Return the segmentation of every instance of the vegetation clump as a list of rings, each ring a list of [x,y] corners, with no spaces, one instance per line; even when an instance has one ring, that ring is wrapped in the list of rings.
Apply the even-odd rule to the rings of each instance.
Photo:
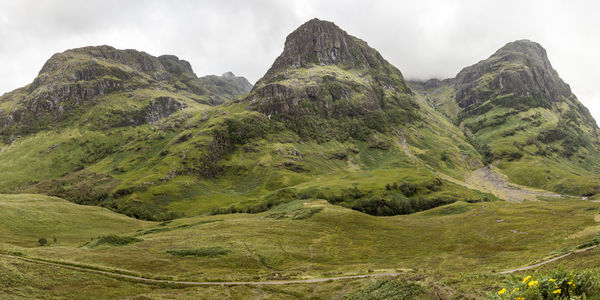
[[[357,290],[343,297],[343,299],[348,300],[379,299],[395,299],[399,300],[410,299],[422,299],[426,294],[426,289],[417,283],[409,282],[405,282],[395,279],[388,279],[386,280],[379,280],[370,285],[365,288]]]
[[[579,272],[571,271],[557,270],[551,274],[547,275],[533,277],[532,275],[528,275],[520,280],[515,278],[512,282],[510,282],[493,294],[489,295],[491,299],[496,299],[527,300],[532,299],[536,300],[557,299],[586,299],[590,297],[595,297],[600,295],[600,282],[598,279],[598,275],[595,271],[587,270]]]
[[[190,256],[201,257],[215,257],[227,254],[232,251],[218,247],[206,247],[208,248],[188,249],[181,249],[167,250],[167,253],[175,256],[184,257]]]
[[[88,246],[91,248],[106,244],[106,245],[117,246],[121,246],[137,242],[140,242],[144,240],[135,237],[121,236],[120,236],[112,234],[110,235],[100,237],[97,241]]]

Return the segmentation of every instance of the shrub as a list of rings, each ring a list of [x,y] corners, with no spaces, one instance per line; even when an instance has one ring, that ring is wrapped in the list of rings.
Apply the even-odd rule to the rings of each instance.
[[[96,247],[101,245],[106,244],[114,246],[120,246],[129,244],[142,241],[144,240],[138,238],[132,237],[114,235],[113,233],[113,235],[103,236],[99,238],[96,242],[90,245],[91,248]]]
[[[418,185],[407,182],[403,182],[399,187],[399,190],[407,197],[409,197],[413,195],[417,192],[417,186]]]
[[[447,152],[445,151],[441,153],[440,158],[441,160],[446,162],[450,162],[450,158]]]
[[[46,238],[42,237],[40,238],[39,238],[38,242],[40,246],[44,246],[48,244],[46,243],[48,243]]]
[[[227,254],[232,251],[218,247],[207,247],[209,248],[188,249],[184,249],[168,250],[167,253],[176,256],[185,257],[185,256],[208,257],[214,257]]]
[[[425,298],[426,290],[420,285],[416,283],[402,282],[395,279],[388,279],[386,280],[380,280],[375,282],[364,288],[355,291],[344,296],[343,299],[400,299],[421,299]]]
[[[542,300],[551,299],[583,299],[600,295],[600,283],[598,280],[596,271],[586,270],[581,272],[571,271],[568,272],[560,269],[548,275],[532,277],[531,275],[526,276],[522,279],[513,278],[513,281],[504,286],[500,290],[489,295],[491,299],[538,299]]]

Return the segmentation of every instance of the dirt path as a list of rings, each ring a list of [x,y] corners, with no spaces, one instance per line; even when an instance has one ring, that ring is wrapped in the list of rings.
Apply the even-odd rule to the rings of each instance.
[[[598,245],[594,245],[596,246],[593,246],[577,250],[571,252],[555,257],[549,259],[533,265],[528,266],[510,270],[499,272],[501,274],[508,274],[520,271],[523,271],[535,268],[558,260],[568,256],[575,253],[578,253],[590,250],[598,247]]]
[[[355,279],[379,277],[391,277],[400,275],[400,273],[390,273],[372,274],[317,278],[294,280],[262,281],[244,281],[222,282],[183,281],[173,280],[165,280],[144,278],[138,276],[128,275],[99,270],[83,267],[69,265],[30,258],[23,257],[4,254],[0,254],[0,257],[5,257],[33,263],[55,266],[82,272],[92,273],[130,280],[137,281],[144,283],[155,284],[170,284],[180,286],[210,286],[221,285],[225,286],[240,285],[281,285],[307,283],[316,283],[349,279]]]

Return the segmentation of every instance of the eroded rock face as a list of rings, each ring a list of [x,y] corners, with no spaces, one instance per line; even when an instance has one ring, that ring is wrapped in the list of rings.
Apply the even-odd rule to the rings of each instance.
[[[184,60],[180,60],[177,56],[171,55],[163,55],[158,57],[158,58],[167,72],[172,73],[179,75],[185,73],[194,74],[190,63]]]
[[[456,100],[460,107],[464,108],[482,103],[494,96],[511,93],[518,97],[525,96],[539,96],[554,102],[561,101],[562,97],[569,97],[571,93],[570,87],[562,81],[549,62],[545,49],[537,43],[525,40],[521,40],[509,43],[499,50],[489,58],[469,67],[463,69],[456,77]]]
[[[167,116],[185,107],[185,105],[181,103],[170,97],[158,97],[150,102],[150,105],[144,109],[145,115],[145,123],[154,123]]]
[[[264,77],[257,82],[247,100],[251,107],[267,115],[283,115],[288,118],[306,114],[315,114],[328,117],[344,115],[365,115],[389,105],[398,105],[398,98],[411,93],[400,71],[383,59],[379,53],[365,42],[348,34],[333,23],[316,19],[312,19],[301,26],[287,37],[283,52],[275,61]],[[405,100],[402,105],[409,106]]]
[[[358,53],[351,53],[351,49],[355,51],[357,47],[353,38],[333,23],[314,19],[309,21],[297,29],[288,36],[285,42],[284,52],[274,63],[272,69],[277,70],[288,67],[306,67],[312,64],[319,64],[323,65],[332,64],[336,64],[340,62],[347,62],[352,65],[355,63],[363,63],[367,60]]]
[[[168,116],[186,107],[186,105],[170,97],[159,97],[152,100],[144,107],[138,110],[126,112],[120,111],[114,113],[121,116],[121,120],[113,124],[105,124],[106,126],[111,127],[134,126],[145,124],[150,124],[155,123]]]
[[[355,37],[348,34],[332,22],[324,21],[315,18],[305,23],[289,35],[286,39],[283,52],[275,61],[265,76],[268,77],[277,73],[282,70],[293,68],[305,68],[314,65],[333,65],[340,64],[347,68],[365,69],[374,68],[382,68],[395,73],[400,73],[396,68],[392,66],[374,49],[369,47],[367,43]]]

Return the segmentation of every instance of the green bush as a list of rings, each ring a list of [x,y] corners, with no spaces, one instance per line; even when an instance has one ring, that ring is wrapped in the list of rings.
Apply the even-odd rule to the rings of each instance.
[[[40,246],[44,246],[48,243],[46,238],[42,237],[40,238],[39,238],[38,242]]]
[[[424,299],[427,291],[420,285],[416,283],[404,282],[394,279],[388,279],[386,280],[380,280],[375,282],[364,288],[355,291],[344,296],[343,299],[352,300],[383,299],[399,300],[410,299]]]
[[[103,236],[101,237],[95,242],[89,246],[91,248],[99,246],[105,244],[115,246],[121,246],[137,242],[143,241],[144,240],[134,237],[120,236],[116,235],[112,234],[114,235]]]
[[[168,250],[167,253],[176,256],[184,257],[188,256],[205,257],[214,257],[227,254],[232,251],[219,247],[207,247],[209,248],[187,249]]]
[[[399,189],[402,193],[404,196],[409,197],[417,193],[417,186],[418,185],[407,182],[403,182],[399,187]]]

